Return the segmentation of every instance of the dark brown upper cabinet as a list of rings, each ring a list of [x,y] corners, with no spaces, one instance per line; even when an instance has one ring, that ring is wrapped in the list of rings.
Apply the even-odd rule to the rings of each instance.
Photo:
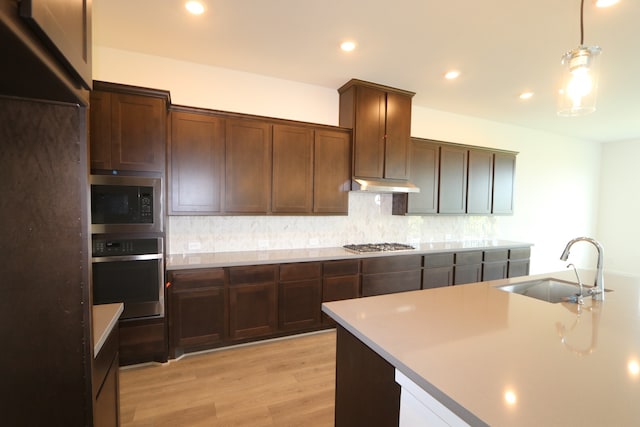
[[[169,144],[169,214],[197,213],[204,214],[220,214],[223,210],[222,202],[225,174],[225,120],[219,117],[194,111],[171,111],[171,136]]]
[[[412,150],[410,180],[421,189],[420,193],[394,194],[392,212],[396,215],[458,214],[483,215],[513,213],[513,196],[516,153],[514,152],[456,144],[412,137]]]
[[[24,18],[66,69],[70,75],[86,89],[92,89],[92,49],[91,0],[23,0],[18,2],[20,16]]]
[[[315,130],[314,160],[314,175],[313,194],[314,202],[313,213],[322,214],[348,214],[348,192],[350,188],[351,168],[351,137],[350,132],[342,130]]]
[[[90,156],[92,169],[133,171],[155,172],[164,173],[165,165],[167,107],[170,101],[169,92],[101,82],[94,82],[94,90],[91,94],[90,119]]]
[[[259,120],[241,119],[226,119],[225,158],[226,177],[225,190],[225,211],[229,213],[250,214],[265,214],[270,211],[272,162],[272,125]]]
[[[514,192],[515,169],[516,155],[512,153],[494,153],[493,188],[492,214],[513,214]]]
[[[409,163],[411,120],[411,100],[415,93],[359,80],[352,79],[338,90],[340,95],[339,125],[353,129],[353,176],[358,177],[397,180],[407,180],[409,173]]]
[[[314,132],[312,128],[279,125],[273,125],[273,172],[272,195],[272,213],[308,213],[312,211],[313,203]]]
[[[468,151],[465,147],[445,146],[441,146],[440,153],[440,177],[439,200],[439,213],[446,214],[466,214],[467,171],[468,159]]]
[[[491,151],[470,149],[468,153],[467,201],[467,214],[490,214],[492,207],[493,169],[493,158],[494,154]]]

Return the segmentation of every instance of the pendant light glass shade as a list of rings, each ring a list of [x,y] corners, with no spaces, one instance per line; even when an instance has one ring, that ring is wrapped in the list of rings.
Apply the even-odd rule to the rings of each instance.
[[[558,105],[557,112],[559,116],[574,116],[585,115],[594,112],[596,108],[596,100],[598,81],[598,61],[601,50],[597,45],[592,47],[580,45],[580,46],[566,53],[562,58],[561,62],[563,69],[562,86],[559,92]]]

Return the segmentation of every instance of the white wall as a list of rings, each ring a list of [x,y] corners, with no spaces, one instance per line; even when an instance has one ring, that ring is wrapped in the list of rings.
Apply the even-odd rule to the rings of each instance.
[[[601,148],[599,144],[563,137],[542,132],[413,106],[412,136],[517,151],[515,215],[502,217],[476,216],[445,216],[399,217],[391,215],[391,196],[350,193],[349,216],[334,217],[170,217],[168,243],[170,253],[251,250],[263,248],[278,249],[297,247],[330,246],[377,241],[423,242],[462,239],[507,239],[533,243],[532,273],[564,269],[565,264],[558,259],[566,241],[579,235],[595,235]],[[338,124],[338,88],[324,88],[223,69],[95,46],[94,51],[94,79],[169,90],[173,103],[208,108],[334,125]],[[571,262],[590,267],[590,252],[572,251]],[[190,244],[196,243],[199,249],[189,249]]]
[[[599,220],[597,230],[597,235],[605,250],[604,266],[609,270],[631,274],[640,275],[640,250],[638,246],[640,239],[640,228],[637,224],[640,210],[640,200],[638,188],[638,171],[640,155],[640,141],[628,141],[603,144],[602,171],[599,204]]]

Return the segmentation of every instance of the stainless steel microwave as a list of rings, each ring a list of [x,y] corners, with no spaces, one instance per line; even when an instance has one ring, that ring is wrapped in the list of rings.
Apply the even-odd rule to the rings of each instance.
[[[91,218],[91,230],[92,234],[111,233],[142,233],[146,232],[161,233],[163,228],[162,183],[160,178],[153,177],[98,175],[91,175],[90,180]]]

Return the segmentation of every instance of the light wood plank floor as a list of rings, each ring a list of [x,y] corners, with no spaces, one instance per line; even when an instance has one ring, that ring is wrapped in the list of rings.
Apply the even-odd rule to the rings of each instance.
[[[185,356],[181,359],[160,365],[147,365],[120,370],[120,398],[122,427],[204,426],[333,426],[334,415],[335,365],[335,329],[314,334]]]

